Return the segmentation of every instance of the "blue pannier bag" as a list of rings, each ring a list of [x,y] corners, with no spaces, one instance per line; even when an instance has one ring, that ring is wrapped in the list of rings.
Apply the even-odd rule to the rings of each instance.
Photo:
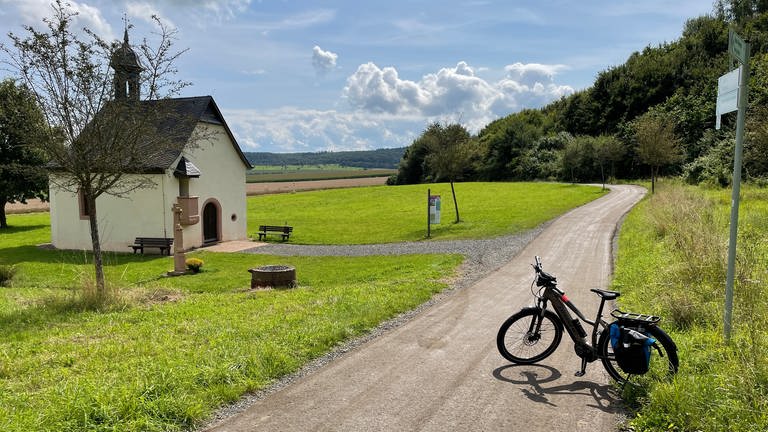
[[[639,375],[645,374],[649,370],[651,347],[657,340],[633,328],[622,326],[614,322],[609,327],[611,343],[616,361],[621,369],[628,374]]]

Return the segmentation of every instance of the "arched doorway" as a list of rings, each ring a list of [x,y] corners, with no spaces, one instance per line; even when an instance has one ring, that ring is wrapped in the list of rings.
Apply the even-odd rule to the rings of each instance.
[[[217,243],[220,239],[220,213],[218,205],[212,201],[208,201],[203,208],[203,245]]]

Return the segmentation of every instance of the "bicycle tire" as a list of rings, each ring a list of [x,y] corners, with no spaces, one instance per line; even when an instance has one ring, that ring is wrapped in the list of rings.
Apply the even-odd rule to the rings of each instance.
[[[679,364],[679,359],[677,353],[677,347],[671,338],[658,326],[653,325],[644,329],[644,333],[656,339],[656,343],[661,353],[655,348],[651,346],[651,354],[650,367],[648,372],[641,376],[663,380],[668,379],[678,372]],[[621,369],[615,360],[607,326],[601,333],[598,343],[598,352],[604,367],[610,376],[619,383],[622,384],[630,380],[634,375],[628,374]]]
[[[501,326],[497,335],[497,347],[501,355],[511,362],[519,364],[533,364],[546,358],[554,352],[562,339],[563,325],[558,316],[551,311],[545,310],[541,324],[538,331],[534,333],[530,332],[530,328],[534,327],[541,314],[541,308],[525,308],[508,318]]]

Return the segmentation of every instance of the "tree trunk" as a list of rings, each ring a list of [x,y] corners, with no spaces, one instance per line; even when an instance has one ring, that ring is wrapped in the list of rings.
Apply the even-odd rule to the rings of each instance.
[[[656,171],[654,167],[652,165],[651,168],[651,174],[652,188],[651,193],[652,191],[652,196],[655,192],[655,181]]]
[[[459,223],[460,222],[459,211],[453,181],[450,182],[451,186],[452,193],[455,209],[456,215],[456,219],[455,223]]]
[[[7,228],[7,224],[6,215],[5,211],[6,199],[0,199],[0,228]]]
[[[602,190],[605,190],[605,185],[606,181],[605,179],[604,168],[603,164],[600,164],[601,171],[602,185]]]
[[[89,193],[84,193],[84,199],[88,201],[89,221],[91,238],[92,242],[96,281],[97,296],[103,299],[106,295],[105,282],[104,278],[102,257],[97,219],[96,204],[95,198]]]

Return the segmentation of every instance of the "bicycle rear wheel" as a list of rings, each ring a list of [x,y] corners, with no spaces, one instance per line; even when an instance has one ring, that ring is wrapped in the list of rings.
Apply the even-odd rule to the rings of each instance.
[[[656,343],[651,347],[651,354],[649,370],[643,377],[653,379],[668,379],[676,373],[679,366],[679,362],[676,345],[672,340],[662,329],[654,325],[645,329],[644,333],[656,339]],[[621,369],[616,361],[609,335],[608,326],[602,331],[598,344],[598,352],[604,366],[609,375],[618,382],[623,384],[635,375],[628,374]]]
[[[507,319],[500,328],[497,337],[497,346],[500,353],[504,358],[514,363],[523,364],[532,364],[544,359],[553,353],[561,341],[563,330],[563,325],[557,315],[548,310],[544,311],[543,319],[539,308],[526,308]]]

